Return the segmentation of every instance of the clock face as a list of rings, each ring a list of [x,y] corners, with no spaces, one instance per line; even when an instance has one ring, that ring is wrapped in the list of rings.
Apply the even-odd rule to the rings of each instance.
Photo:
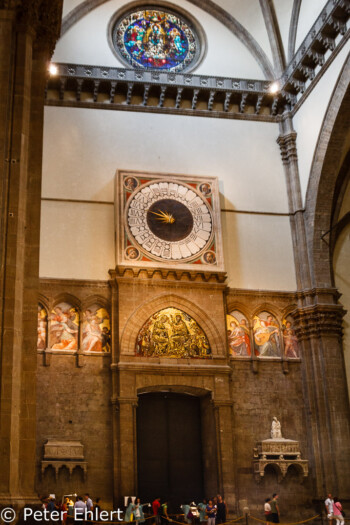
[[[200,193],[185,185],[171,182],[161,181],[146,184],[138,188],[129,199],[125,212],[128,233],[143,253],[147,254],[160,261],[182,260],[184,261],[199,257],[210,245],[213,235],[212,212],[208,202]]]

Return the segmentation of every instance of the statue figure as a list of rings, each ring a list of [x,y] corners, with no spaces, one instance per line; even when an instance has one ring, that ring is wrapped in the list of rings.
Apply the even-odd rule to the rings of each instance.
[[[274,439],[282,439],[281,428],[281,424],[278,420],[277,417],[273,417],[271,428],[271,438]]]

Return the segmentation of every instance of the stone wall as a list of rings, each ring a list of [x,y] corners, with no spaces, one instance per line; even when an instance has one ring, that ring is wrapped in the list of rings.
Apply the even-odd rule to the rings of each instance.
[[[60,497],[65,493],[91,493],[94,498],[101,497],[104,506],[120,505],[123,496],[137,493],[136,414],[139,394],[166,390],[200,396],[201,402],[205,490],[211,495],[223,492],[232,511],[240,513],[247,502],[253,514],[261,517],[262,501],[274,492],[280,492],[282,515],[310,516],[314,512],[312,482],[315,475],[307,428],[307,417],[304,398],[302,360],[289,361],[279,360],[235,359],[229,356],[226,339],[225,312],[239,307],[249,319],[260,309],[268,309],[280,320],[295,307],[295,293],[228,290],[220,283],[178,281],[176,285],[168,280],[162,281],[160,275],[137,280],[128,274],[111,281],[113,294],[107,282],[43,280],[41,284],[41,298],[51,305],[65,297],[65,289],[76,298],[76,304],[87,304],[90,297],[102,297],[111,302],[111,325],[114,331],[111,355],[90,355],[81,351],[61,352],[47,350],[38,352],[37,453],[37,489],[40,494],[53,493]],[[212,359],[174,359],[134,356],[135,337],[147,318],[169,304],[181,308],[194,317],[206,331],[213,353]],[[290,471],[281,482],[269,467],[262,481],[257,483],[253,471],[254,449],[258,442],[269,437],[271,422],[275,415],[281,421],[283,437],[299,441],[303,459],[309,459],[310,475],[303,483],[298,473]],[[88,469],[85,481],[81,470],[75,469],[71,477],[65,469],[60,470],[56,481],[52,467],[39,474],[44,444],[48,438],[60,440],[77,440],[82,442]]]

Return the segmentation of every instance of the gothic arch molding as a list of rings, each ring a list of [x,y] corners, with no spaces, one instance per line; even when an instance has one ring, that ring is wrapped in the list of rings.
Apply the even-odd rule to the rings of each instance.
[[[75,307],[80,313],[81,309],[81,301],[75,296],[69,293],[62,293],[58,295],[57,295],[52,302],[51,308],[52,308],[58,305],[59,303],[64,302],[68,303]]]
[[[212,16],[220,22],[234,34],[245,46],[252,55],[259,65],[266,79],[272,79],[275,77],[273,67],[270,61],[265,53],[258,43],[247,29],[243,26],[233,17],[227,12],[216,4],[211,0],[187,0],[191,3],[195,5]],[[110,0],[85,0],[65,16],[62,21],[61,37],[76,23],[93,10],[94,10]]]
[[[252,318],[251,312],[248,308],[247,306],[240,302],[234,301],[230,301],[227,306],[227,314],[229,314],[235,310],[241,312],[247,319],[249,323],[250,324],[251,324]]]
[[[83,311],[87,308],[96,304],[101,306],[107,310],[109,311],[110,309],[110,302],[104,297],[100,295],[96,294],[88,297],[81,303],[81,307]]]
[[[136,394],[139,395],[150,393],[163,392],[176,393],[190,395],[196,397],[202,398],[208,395],[213,396],[213,391],[206,388],[201,388],[189,385],[185,383],[181,385],[176,384],[167,386],[160,384],[152,386],[142,387],[138,388]],[[169,379],[167,377],[166,381],[169,383]]]
[[[342,160],[346,154],[349,146],[350,134],[348,123],[350,111],[350,55],[348,55],[331,98],[320,132],[313,160],[306,197],[305,208],[305,214],[309,256],[311,263],[311,274],[314,287],[320,287],[333,286],[331,255],[327,233],[332,228],[337,184]]]
[[[266,302],[264,302],[256,307],[253,311],[252,314],[252,319],[256,316],[257,316],[262,312],[267,312],[274,316],[280,325],[281,323],[281,314],[279,310],[277,310],[276,306]]]
[[[180,309],[187,313],[197,322],[204,332],[209,341],[213,357],[222,356],[226,355],[226,341],[223,341],[218,330],[210,318],[200,307],[188,300],[180,296],[166,293],[159,296],[151,301],[141,304],[131,315],[127,321],[121,337],[120,346],[120,354],[129,355],[134,355],[136,339],[139,332],[142,327],[151,316],[158,311],[171,306]]]

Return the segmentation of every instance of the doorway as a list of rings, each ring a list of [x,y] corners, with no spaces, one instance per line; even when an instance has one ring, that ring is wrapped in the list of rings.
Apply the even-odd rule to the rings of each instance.
[[[200,398],[189,395],[164,392],[140,394],[137,415],[138,489],[142,502],[152,502],[156,497],[160,497],[163,501],[169,501],[168,513],[180,513],[180,504],[193,501],[198,502],[203,496],[202,432],[201,427],[201,407]]]

